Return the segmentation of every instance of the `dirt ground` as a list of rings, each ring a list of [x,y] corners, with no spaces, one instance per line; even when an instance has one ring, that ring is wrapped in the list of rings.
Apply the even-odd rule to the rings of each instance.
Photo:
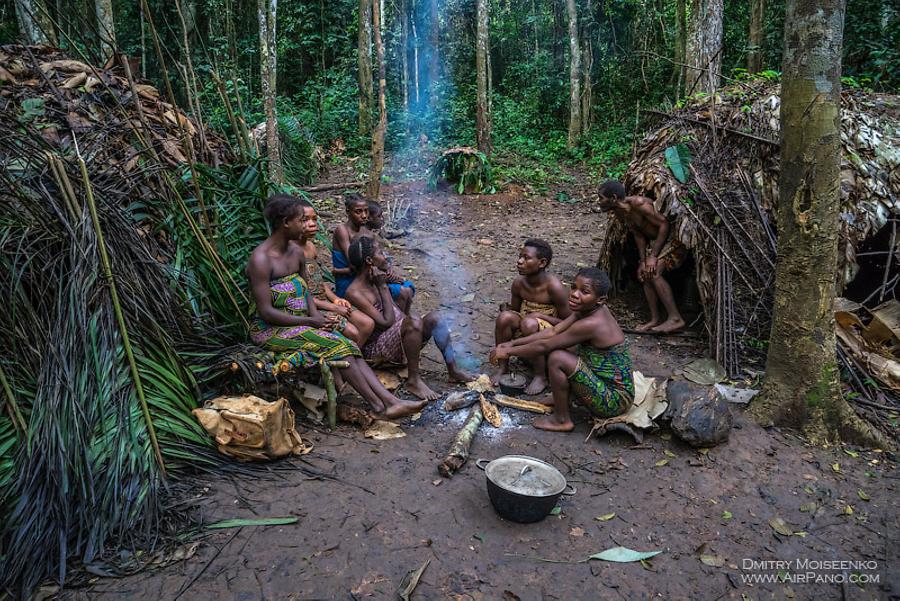
[[[300,471],[280,470],[277,477],[198,480],[195,501],[208,521],[240,517],[298,516],[296,525],[222,530],[209,536],[190,560],[120,580],[100,579],[90,588],[66,593],[70,598],[245,599],[394,599],[403,575],[429,561],[412,599],[534,600],[555,599],[900,599],[897,472],[884,453],[841,448],[811,448],[787,432],[761,430],[736,412],[736,425],[728,443],[702,452],[684,445],[663,431],[649,435],[641,446],[619,433],[585,442],[589,427],[583,414],[573,434],[555,434],[532,429],[529,415],[502,409],[507,424],[496,430],[484,424],[472,448],[472,458],[492,458],[511,453],[533,455],[556,465],[577,489],[577,495],[562,498],[560,513],[530,526],[506,522],[494,513],[485,490],[485,476],[470,462],[450,481],[439,477],[436,468],[467,412],[445,413],[440,402],[432,403],[417,421],[402,423],[407,437],[375,443],[347,425],[330,434],[299,423],[300,433],[314,443],[315,451],[301,460],[337,480],[310,479]],[[426,193],[421,182],[390,185],[385,197],[412,199],[414,219],[409,235],[394,240],[393,255],[418,284],[417,309],[464,307],[453,337],[478,363],[491,347],[498,303],[507,300],[518,245],[528,236],[544,237],[554,245],[553,271],[565,279],[595,260],[606,222],[577,187],[567,187],[576,204],[559,202],[554,192],[535,197],[518,188],[493,196],[457,196],[446,191]],[[662,377],[705,351],[699,338],[630,337],[637,370]],[[589,555],[616,546],[661,553],[644,564],[584,561]],[[449,387],[432,344],[423,365],[436,389]],[[615,310],[625,324],[633,327],[639,318],[619,301]],[[769,522],[780,517],[794,536],[777,533]],[[862,562],[829,569],[820,562]],[[551,564],[534,558],[573,562]]]

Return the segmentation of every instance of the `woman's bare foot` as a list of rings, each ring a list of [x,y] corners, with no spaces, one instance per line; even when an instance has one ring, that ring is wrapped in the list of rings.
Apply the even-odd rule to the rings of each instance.
[[[651,329],[652,332],[664,334],[669,334],[677,332],[681,330],[685,327],[685,323],[683,319],[679,317],[675,318],[671,318]]]
[[[387,419],[395,419],[409,415],[411,415],[421,410],[427,405],[427,401],[423,401],[413,402],[400,400],[399,402],[388,407],[383,412],[378,415]]]
[[[441,396],[441,395],[435,392],[422,381],[420,377],[416,379],[408,379],[406,382],[405,387],[407,391],[425,401],[435,400]]]
[[[556,406],[553,398],[551,393],[541,397],[535,400],[539,403],[548,406],[552,407]]]
[[[448,367],[448,380],[451,382],[466,383],[474,380],[477,377],[471,373],[461,369],[455,364]]]
[[[543,392],[547,385],[546,379],[542,376],[536,374],[524,391],[524,395],[537,395]]]
[[[642,324],[636,327],[635,330],[641,332],[649,331],[659,325],[661,321],[658,317]]]
[[[569,419],[560,422],[553,413],[547,416],[539,417],[533,421],[533,427],[544,430],[562,432],[568,432],[574,430],[574,423]]]

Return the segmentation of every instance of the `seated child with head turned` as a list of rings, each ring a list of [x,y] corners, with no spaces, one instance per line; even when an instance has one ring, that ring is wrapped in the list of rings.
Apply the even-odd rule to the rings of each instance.
[[[361,235],[373,235],[366,225],[369,220],[369,212],[368,201],[362,196],[356,193],[345,196],[345,208],[347,215],[347,221],[337,226],[333,233],[332,244],[332,268],[335,284],[335,294],[344,299],[346,291],[354,277],[353,270],[348,259],[349,247],[352,240]]]
[[[534,420],[534,427],[554,431],[571,431],[575,427],[570,415],[570,401],[586,407],[594,417],[609,418],[623,414],[630,408],[634,397],[633,365],[625,336],[607,305],[610,282],[608,274],[596,268],[586,268],[579,271],[569,293],[567,302],[572,314],[552,327],[523,338],[500,344],[490,353],[491,362],[508,360],[510,356],[527,357],[546,357],[553,398],[554,413]]]
[[[415,292],[415,286],[413,282],[404,278],[395,264],[391,256],[385,253],[390,268],[386,275],[387,285],[395,302],[404,313],[408,314]],[[373,233],[373,237],[383,246],[380,233],[385,223],[383,208],[377,201],[368,200],[369,220],[366,227]]]
[[[538,239],[527,239],[520,249],[517,264],[519,276],[512,282],[510,308],[501,312],[495,322],[495,344],[500,345],[520,336],[527,336],[551,328],[571,314],[567,301],[567,292],[559,279],[547,272],[552,256],[552,248],[546,241]],[[535,356],[531,358],[534,377],[525,389],[525,395],[539,395],[547,386],[545,357]],[[502,375],[509,372],[509,359],[501,359],[500,369],[493,379],[495,385]]]

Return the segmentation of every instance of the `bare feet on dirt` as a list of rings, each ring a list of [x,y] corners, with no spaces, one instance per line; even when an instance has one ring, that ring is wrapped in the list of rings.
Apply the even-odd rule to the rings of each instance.
[[[552,394],[548,394],[538,398],[534,400],[541,404],[552,407],[556,404],[553,399]]]
[[[661,324],[660,323],[660,318],[655,320],[651,320],[642,324],[638,325],[635,329],[635,331],[642,332],[649,331]]]
[[[671,319],[671,318],[651,329],[652,332],[663,334],[668,334],[675,333],[684,329],[685,323],[683,319],[679,318]]]
[[[533,427],[544,430],[560,432],[568,432],[574,430],[574,424],[571,420],[559,421],[553,414],[545,416],[533,420]]]
[[[448,366],[448,379],[450,382],[465,383],[475,380],[476,376],[471,373],[461,369],[455,365],[451,367]]]
[[[546,389],[547,385],[546,379],[542,376],[535,375],[524,391],[524,395],[531,395],[529,396],[537,395],[541,393]]]
[[[420,379],[413,380],[409,378],[405,385],[405,389],[412,394],[427,402],[439,398],[441,395],[430,388]]]
[[[400,418],[409,415],[411,415],[421,410],[427,405],[427,401],[420,401],[416,402],[408,401],[401,401],[398,403],[390,406],[382,413],[378,416],[390,420]]]

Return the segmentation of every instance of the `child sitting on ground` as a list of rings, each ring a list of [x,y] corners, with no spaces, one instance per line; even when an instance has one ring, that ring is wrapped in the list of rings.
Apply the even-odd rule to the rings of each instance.
[[[538,239],[530,239],[525,241],[519,252],[517,263],[518,276],[512,283],[510,308],[501,312],[495,322],[495,344],[500,345],[511,340],[517,335],[526,336],[548,329],[570,315],[565,288],[556,277],[546,271],[552,258],[552,249],[546,241]],[[525,390],[525,395],[539,395],[547,387],[545,357],[537,356],[532,359],[533,378]],[[503,358],[500,362],[500,371],[492,378],[495,385],[509,370],[509,361]]]
[[[507,360],[510,356],[529,357],[547,356],[554,410],[553,414],[536,419],[533,425],[540,429],[556,431],[571,431],[574,427],[569,411],[569,400],[588,408],[595,417],[608,418],[625,413],[633,403],[634,387],[632,360],[622,331],[607,305],[607,296],[611,286],[608,274],[596,268],[586,268],[579,271],[568,297],[568,305],[572,312],[569,317],[552,327],[523,338],[500,344],[490,352],[491,362]],[[567,349],[576,345],[575,354]]]
[[[317,308],[335,324],[336,329],[362,347],[374,330],[374,322],[370,317],[359,311],[355,311],[350,302],[335,295],[325,277],[326,266],[314,242],[318,229],[318,219],[316,213],[307,209],[308,215],[304,214],[302,234],[298,242],[303,249],[305,265],[307,274],[306,278],[310,293]]]
[[[349,194],[345,199],[345,209],[348,217],[346,222],[337,226],[333,233],[332,246],[332,271],[335,283],[335,294],[344,299],[346,291],[354,277],[353,270],[348,260],[349,246],[353,239],[360,235],[372,235],[366,225],[369,220],[368,207],[368,201],[359,194]]]
[[[357,274],[347,291],[347,297],[357,309],[371,317],[375,323],[375,330],[362,350],[363,357],[374,364],[406,365],[408,369],[407,390],[421,399],[432,400],[441,396],[426,385],[421,378],[419,364],[422,349],[432,336],[445,361],[450,381],[463,382],[471,381],[472,377],[457,366],[450,338],[450,331],[438,312],[432,311],[420,317],[403,314],[394,302],[386,285],[385,272],[389,266],[377,242],[372,237],[362,236],[351,242],[349,253],[350,262]]]
[[[404,313],[408,314],[415,294],[415,286],[412,281],[404,279],[398,267],[394,262],[392,257],[385,253],[390,269],[387,274],[387,284],[393,299]],[[365,226],[373,233],[373,237],[383,246],[380,234],[385,222],[383,207],[377,202],[370,200],[368,204],[369,212],[369,220]]]

